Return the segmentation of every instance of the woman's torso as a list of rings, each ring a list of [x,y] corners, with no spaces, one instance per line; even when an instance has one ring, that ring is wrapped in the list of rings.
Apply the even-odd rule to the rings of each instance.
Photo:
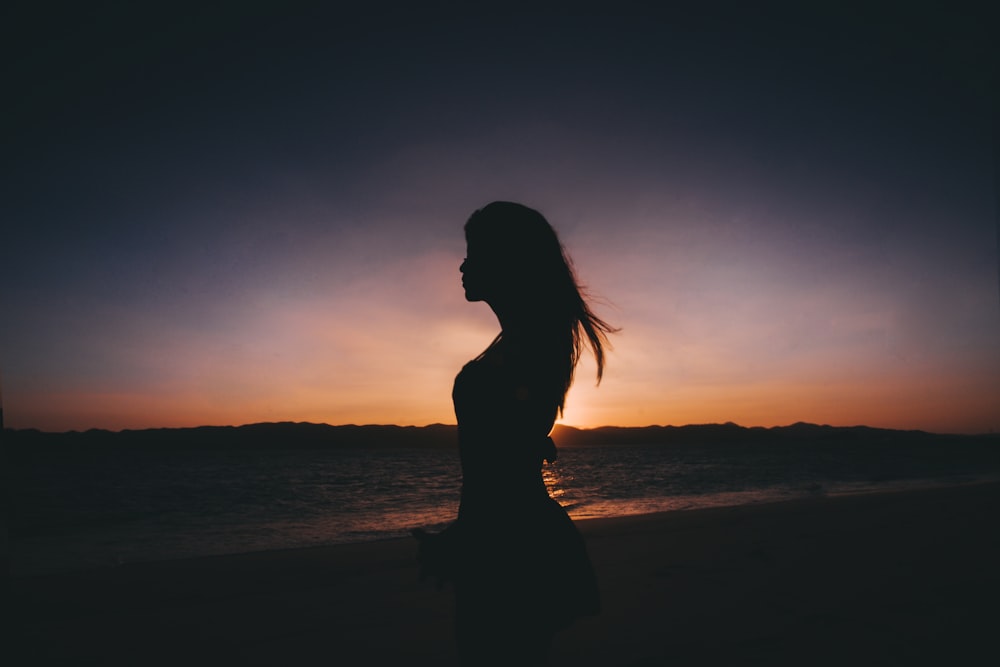
[[[557,405],[539,379],[541,375],[501,341],[464,366],[456,378],[453,391],[453,401],[458,422],[459,444],[463,478],[461,518],[473,514],[518,514],[540,501],[549,500],[541,475],[541,465],[550,445],[548,434],[555,420]]]

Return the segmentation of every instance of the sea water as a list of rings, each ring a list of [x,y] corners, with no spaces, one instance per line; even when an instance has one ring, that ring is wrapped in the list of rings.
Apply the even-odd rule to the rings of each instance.
[[[8,464],[10,510],[8,523],[11,572],[18,575],[116,565],[125,563],[378,540],[406,536],[411,528],[441,529],[456,517],[462,478],[454,449],[282,450],[270,451],[62,451],[57,455],[28,457]],[[561,449],[558,461],[544,466],[543,474],[550,493],[577,519],[772,501],[818,494],[834,494],[994,478],[998,471],[967,460],[927,461],[918,456],[835,453],[804,449],[800,454],[750,447],[609,446]]]

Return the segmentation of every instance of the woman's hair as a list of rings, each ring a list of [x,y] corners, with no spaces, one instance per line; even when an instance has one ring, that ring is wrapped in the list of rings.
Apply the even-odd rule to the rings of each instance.
[[[596,360],[598,384],[604,374],[605,350],[609,347],[608,334],[619,331],[594,314],[587,300],[588,295],[578,282],[571,261],[550,224],[538,211],[516,203],[497,201],[489,204],[471,215],[465,226],[465,235],[470,248],[474,246],[499,276],[506,304],[516,308],[537,330],[542,349],[553,353],[559,363],[553,367],[553,374],[543,373],[555,386],[551,388],[558,392],[558,409],[562,411],[567,391],[572,383],[574,370],[585,346],[589,346]]]

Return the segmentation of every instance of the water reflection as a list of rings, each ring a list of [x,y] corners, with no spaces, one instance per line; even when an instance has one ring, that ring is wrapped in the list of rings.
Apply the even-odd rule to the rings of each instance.
[[[572,476],[564,475],[559,467],[558,462],[546,463],[543,466],[542,471],[543,479],[550,496],[557,500],[565,494],[565,487],[572,482]]]

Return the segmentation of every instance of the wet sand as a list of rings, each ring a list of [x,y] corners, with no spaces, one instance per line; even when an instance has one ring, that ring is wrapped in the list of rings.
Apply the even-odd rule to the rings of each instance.
[[[1000,652],[995,633],[1000,621],[1000,483],[842,497],[821,497],[763,505],[695,510],[580,522],[601,582],[604,610],[558,636],[552,651],[552,665],[837,665],[992,664]],[[450,593],[416,581],[415,542],[395,541],[138,564],[81,572],[9,579],[17,665],[97,664],[108,665],[454,665]]]

